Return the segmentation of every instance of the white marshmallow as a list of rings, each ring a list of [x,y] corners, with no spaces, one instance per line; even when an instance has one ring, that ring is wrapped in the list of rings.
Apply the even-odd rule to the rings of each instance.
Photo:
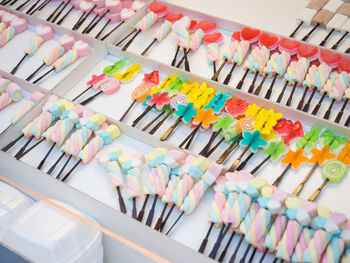
[[[336,14],[328,23],[326,26],[326,29],[330,30],[333,29],[340,31],[345,22],[347,21],[348,17],[344,15],[338,14]]]
[[[312,9],[308,8],[304,8],[298,15],[296,19],[297,19],[297,23],[304,22],[304,23],[306,26],[310,26],[312,21],[312,18],[316,15],[317,11],[317,10]]]
[[[348,19],[343,25],[341,29],[342,32],[350,32],[350,19]]]
[[[339,7],[344,4],[344,2],[340,0],[331,0],[321,9],[326,10],[327,10],[331,12],[336,12]]]

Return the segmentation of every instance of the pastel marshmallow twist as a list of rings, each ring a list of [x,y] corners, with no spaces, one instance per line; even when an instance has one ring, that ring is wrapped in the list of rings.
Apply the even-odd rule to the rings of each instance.
[[[265,68],[264,69],[265,74],[267,74],[269,78],[270,77],[274,76],[275,74],[279,77],[282,77],[288,66],[290,62],[291,56],[290,54],[284,51],[283,50],[280,54],[276,53],[272,54],[269,61],[267,63]]]
[[[191,40],[191,52],[195,52],[199,47],[201,44],[203,39],[204,33],[202,29],[198,29],[190,36]]]
[[[178,46],[186,50],[191,48],[191,41],[189,33],[186,28],[183,28],[176,32],[177,36],[177,46]]]
[[[26,101],[24,106],[18,111],[15,114],[12,119],[12,123],[14,123],[26,113],[36,104],[32,101]]]
[[[10,104],[12,103],[12,101],[11,96],[7,93],[3,93],[5,94],[1,94],[0,97],[0,110],[4,108]]]
[[[2,47],[7,43],[14,37],[15,33],[15,28],[11,27],[8,27],[1,33],[0,38],[0,47]]]
[[[234,49],[233,60],[237,65],[241,65],[245,58],[248,52],[250,45],[249,41],[239,41],[235,40],[232,44],[233,44],[233,48],[230,49]]]
[[[245,68],[252,72],[258,72],[263,75],[263,71],[266,64],[270,56],[270,52],[269,49],[264,46],[260,47],[262,48],[256,47],[254,48],[251,53],[248,57],[248,59],[245,64]]]
[[[44,41],[44,39],[42,37],[35,35],[30,41],[27,45],[25,49],[25,54],[29,56],[33,56],[37,51],[38,49]]]
[[[109,179],[111,183],[114,187],[123,187],[124,185],[124,181],[122,172],[119,165],[117,161],[112,161],[107,164],[106,169],[107,170]]]
[[[171,32],[172,24],[172,23],[167,20],[164,20],[163,24],[158,28],[154,37],[159,42],[160,42]]]
[[[35,119],[32,126],[31,125],[30,134],[33,136],[37,139],[41,138],[42,134],[51,126],[53,119],[53,117],[51,113],[47,112],[43,112],[36,118]]]
[[[151,12],[148,12],[140,21],[139,20],[135,26],[136,30],[139,31],[141,30],[143,32],[147,31],[157,20],[157,15],[155,13]]]
[[[68,66],[74,63],[79,57],[79,55],[77,51],[75,50],[69,50],[68,52],[54,62],[53,67],[54,67],[56,72],[59,72]]]
[[[173,196],[172,200],[174,204],[176,204],[177,207],[179,207],[182,205],[183,201],[187,194],[191,189],[193,185],[193,181],[194,181],[192,176],[188,174],[185,174],[178,183],[174,192],[173,191]]]
[[[82,128],[76,131],[75,131],[65,143],[61,150],[65,152],[67,154],[75,156],[78,156],[79,153],[86,144],[88,140],[91,136],[93,131],[85,127],[80,127]]]
[[[284,79],[291,85],[293,85],[296,81],[298,86],[302,86],[305,76],[307,73],[309,67],[310,61],[303,57],[298,59],[298,61],[292,61],[289,67],[288,65],[287,71],[284,76]]]
[[[65,50],[63,46],[59,45],[52,50],[44,57],[43,62],[46,66],[50,66],[54,64],[53,63],[57,61],[57,59],[63,55]]]
[[[164,194],[162,197],[162,202],[170,204],[172,204],[173,197],[173,193],[175,192],[177,185],[180,180],[180,177],[177,175],[171,175],[167,186],[165,190]]]
[[[207,56],[209,63],[218,62],[220,59],[220,49],[218,44],[216,43],[211,43],[207,45]]]
[[[268,233],[265,238],[264,244],[267,249],[271,252],[275,251],[276,248],[278,244],[281,239],[284,232],[286,228],[287,223],[287,219],[285,215],[281,214],[282,215],[277,215],[277,216]]]
[[[303,256],[308,247],[308,244],[311,239],[312,239],[314,232],[314,230],[307,227],[304,227],[302,231],[300,232],[297,244],[295,246],[294,252],[292,256],[292,262],[303,262]]]

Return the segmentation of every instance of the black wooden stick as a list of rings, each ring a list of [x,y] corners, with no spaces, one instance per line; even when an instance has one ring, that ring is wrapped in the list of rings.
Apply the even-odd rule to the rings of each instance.
[[[37,142],[33,145],[27,149],[21,154],[18,156],[18,159],[20,159],[30,152],[45,140],[45,138],[43,138]]]
[[[219,257],[218,262],[222,262],[224,259],[226,255],[228,249],[232,241],[234,236],[235,236],[235,232],[233,230],[231,235],[224,249],[221,253]]]
[[[41,0],[37,0],[26,12],[27,15],[29,15],[33,9],[37,6],[40,1]]]
[[[109,18],[102,28],[96,35],[95,38],[98,39],[106,27],[107,27],[111,20]]]
[[[211,223],[207,233],[205,237],[202,241],[202,242],[198,251],[200,253],[204,253],[204,251],[208,242],[208,239],[213,228],[214,224],[215,223]]]
[[[53,68],[51,69],[45,73],[40,77],[33,82],[33,84],[35,84],[39,82],[41,80],[46,76],[51,73],[51,72],[55,70],[55,68]]]
[[[250,245],[249,243],[244,253],[242,258],[240,259],[239,263],[244,263],[249,251],[251,247],[251,243]]]
[[[136,32],[136,29],[133,30],[122,39],[114,46],[118,46],[122,43],[133,34]]]
[[[43,67],[47,64],[44,63],[34,71],[31,75],[26,78],[27,81],[30,81]]]
[[[213,248],[209,255],[210,258],[215,259],[218,249],[219,249],[222,242],[222,241],[226,235],[231,226],[231,224],[228,224],[223,232],[220,232],[218,238],[215,243]]]
[[[303,21],[301,21],[294,31],[291,33],[289,37],[292,38],[294,37],[296,33],[303,24]]]
[[[219,142],[215,145],[214,146],[214,147],[207,151],[207,153],[205,155],[206,158],[209,158],[212,153],[217,149],[224,140],[224,138],[221,138]]]
[[[173,114],[175,110],[170,110],[172,111],[169,111],[157,125],[153,127],[151,131],[148,133],[151,134],[153,135],[161,126],[165,121],[167,119]]]
[[[313,115],[317,115],[318,112],[322,103],[325,98],[327,94],[325,91],[317,104],[313,110],[311,114]]]
[[[54,10],[46,20],[46,21],[50,22],[53,17],[54,17],[56,13],[61,7],[64,3],[63,0]],[[54,22],[53,20],[52,22]]]
[[[275,74],[270,86],[266,94],[265,95],[265,99],[270,99],[270,98],[272,94],[273,88],[275,84],[277,78],[277,74]],[[259,95],[257,94],[253,93],[256,95]]]
[[[286,103],[287,106],[290,106],[292,102],[296,88],[297,84],[297,82],[295,82],[292,89],[291,93]]]
[[[207,143],[202,149],[199,153],[199,155],[205,156],[208,151],[208,150],[211,146],[212,143],[219,134],[220,133],[222,129],[219,130],[215,132],[216,131],[214,131],[211,136],[208,142]]]
[[[159,114],[151,121],[145,126],[142,128],[142,131],[145,131],[155,123],[160,117],[164,115],[165,111],[163,111]]]
[[[304,91],[302,97],[298,104],[297,108],[298,110],[302,110],[302,109],[304,105],[304,103],[308,90],[307,86],[306,88],[305,86]]]
[[[255,90],[254,92],[255,93],[253,94],[258,96],[260,93],[265,81],[267,77],[267,74],[265,74],[262,80]],[[266,99],[266,95],[267,95],[266,93],[265,97]]]
[[[185,60],[185,56],[183,56],[176,66],[176,68],[179,68]],[[187,49],[187,56],[189,54],[190,50],[191,49]]]
[[[252,157],[253,157],[255,153],[253,152],[249,154],[245,160],[243,160],[237,168],[236,170],[240,171],[244,169],[244,168]]]
[[[227,85],[229,83],[232,76],[232,74],[237,64],[235,63],[234,63],[231,68],[223,83],[223,84]]]
[[[150,105],[152,106],[148,106],[143,113],[138,116],[133,122],[132,127],[135,127],[148,113],[149,112],[151,111],[154,105]]]
[[[56,144],[57,143],[53,143],[49,150],[44,157],[40,162],[38,166],[37,165],[37,169],[41,170],[41,169],[43,166],[45,162],[54,148]]]
[[[27,147],[34,138],[34,136],[31,136],[27,141],[24,146],[21,147],[19,151],[15,154],[15,158],[18,159],[20,155],[24,152]]]
[[[181,122],[182,118],[182,116],[178,118],[168,129],[162,136],[160,139],[161,141],[165,141]]]
[[[97,25],[109,12],[109,10],[107,10],[103,15],[99,17],[97,21],[88,29],[87,30],[85,33],[89,34]]]
[[[140,33],[142,31],[138,30],[130,40],[126,43],[122,49],[122,51],[126,51],[128,48]]]
[[[331,112],[335,102],[335,99],[332,99],[331,103],[329,107],[325,113],[323,117],[324,119],[328,120],[330,116]]]
[[[278,98],[276,102],[279,103],[280,103],[284,95],[286,89],[288,85],[288,83],[289,82],[285,81],[284,85]]]
[[[76,23],[75,23],[71,29],[74,30],[75,30],[75,28],[83,18],[85,14],[85,11],[83,11],[83,12],[80,16]]]
[[[80,158],[76,163],[69,171],[61,180],[62,182],[66,182],[66,181],[69,177],[71,174],[81,162]]]
[[[308,112],[309,108],[311,104],[311,102],[316,92],[317,88],[315,87],[314,87],[310,97],[309,98],[307,102],[304,106],[302,110],[302,111],[307,112]]]
[[[218,69],[219,70],[216,70],[211,79],[211,80],[218,81],[218,76],[219,78],[220,73],[225,65],[227,61],[227,59],[225,59]]]
[[[255,86],[256,81],[259,74],[258,70],[257,73],[256,71],[252,82],[248,90],[248,93],[253,93]]]
[[[126,214],[127,212],[126,206],[122,195],[121,192],[119,185],[117,188],[116,186],[118,197],[118,199],[120,210],[122,213]]]
[[[162,211],[159,217],[156,222],[154,229],[158,231],[160,231],[163,220],[164,214],[165,214],[168,203],[164,203]]]
[[[322,41],[319,45],[322,46],[324,46],[329,38],[335,30],[336,29],[332,29]]]
[[[50,1],[51,0],[47,0],[45,1],[39,6],[34,9],[29,15],[33,15],[36,13],[34,12],[41,11],[44,7],[48,6],[47,5]]]
[[[65,154],[63,151],[62,154],[60,156],[50,168],[47,172],[48,176],[49,175],[53,172],[57,165],[64,156]]]
[[[102,89],[101,91],[98,92],[86,99],[80,103],[80,104],[84,106],[85,105],[89,103],[97,97],[103,93]]]
[[[10,74],[15,74],[17,71],[22,62],[23,62],[28,55],[29,54],[25,54],[22,58],[17,64],[11,71]]]
[[[136,219],[137,217],[137,211],[136,202],[136,198],[133,198],[132,201],[133,205],[132,210],[132,218]]]
[[[73,103],[75,101],[88,91],[94,86],[92,85],[91,85],[88,87],[82,92],[72,99]]]
[[[68,15],[73,11],[74,7],[73,5],[67,12],[57,23],[57,25],[61,25]]]
[[[125,21],[123,21],[120,23],[115,27],[108,33],[103,37],[101,39],[102,41],[106,39],[109,36],[117,29],[123,24],[124,24]],[[97,36],[95,37],[98,38],[99,36],[107,25],[108,25],[111,20],[108,20],[103,29],[101,29],[101,30]]]
[[[185,70],[188,72],[190,72],[190,68],[188,59],[187,54],[187,50],[184,49],[183,52],[184,52],[185,64]],[[216,70],[215,61],[213,63],[214,73],[214,75]]]
[[[163,230],[163,229],[165,226],[171,214],[175,207],[175,204],[173,204],[167,214],[164,220],[161,224],[161,226],[159,230],[161,233]]]
[[[175,221],[168,231],[167,231],[165,235],[168,235],[178,222],[184,214],[184,213],[183,211]]]
[[[180,49],[180,48],[181,47],[177,46],[175,54],[173,59],[171,63],[171,66],[175,66],[176,65],[176,61],[178,53]]]
[[[241,235],[241,237],[236,247],[236,248],[229,261],[229,263],[234,263],[235,261],[235,259],[236,257],[241,244],[244,238],[244,235]]]
[[[145,209],[149,199],[150,195],[147,194],[145,198],[144,202],[140,211],[137,217],[137,219],[139,222],[143,222],[142,221],[145,211]]]
[[[303,41],[309,40],[308,39],[311,35],[320,25],[320,23],[317,23],[311,30],[311,31],[302,38],[302,42]]]
[[[58,179],[60,179],[61,175],[64,171],[66,167],[70,161],[72,157],[72,155],[69,155],[69,156],[63,166],[59,172],[56,177]]]
[[[78,30],[85,21],[97,6],[95,5],[92,9],[91,8],[87,14],[86,14],[84,18],[83,18],[79,21],[78,22],[78,23],[73,30]]]
[[[29,1],[30,3],[30,0],[26,0],[26,1],[15,9],[18,11],[20,11]]]
[[[246,70],[243,76],[239,82],[236,87],[236,89],[239,89],[239,91],[242,87],[244,83],[244,81],[249,71],[249,69],[246,69]]]
[[[140,55],[143,56],[146,54],[153,45],[153,44],[157,42],[157,40],[155,37],[152,42],[147,46],[145,50],[144,49]]]
[[[335,49],[334,50],[338,48],[339,45],[348,34],[350,32],[345,32],[342,36],[331,48],[331,49]]]
[[[271,157],[271,155],[268,156],[259,164],[250,172],[253,176],[259,169],[260,171],[260,169]]]
[[[157,204],[158,195],[156,194],[154,198],[152,206],[150,210],[147,218],[146,223],[147,226],[151,226],[152,224],[153,219],[155,210],[156,202]]]
[[[1,149],[3,152],[6,152],[16,144],[20,139],[24,137],[24,134],[22,134],[19,136],[14,140]]]
[[[95,15],[88,25],[83,29],[81,33],[85,34],[88,29],[90,28],[97,18],[98,16],[98,14],[95,14]]]
[[[185,144],[186,143],[196,134],[200,127],[201,123],[198,125],[196,125],[198,126],[194,129],[192,131],[182,142],[179,146],[179,148],[182,148]]]
[[[339,123],[342,117],[346,106],[349,100],[348,97],[344,102],[341,109],[338,114],[335,120],[335,123]]]
[[[56,21],[60,16],[65,9],[67,7],[71,0],[68,0],[61,9],[55,16],[52,20],[52,23],[55,23]]]

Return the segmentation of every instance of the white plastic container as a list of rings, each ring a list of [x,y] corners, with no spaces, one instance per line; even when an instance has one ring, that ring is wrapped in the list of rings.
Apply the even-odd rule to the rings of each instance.
[[[5,183],[0,182],[0,235],[24,212],[30,207],[35,203],[31,199],[15,188]]]
[[[103,261],[102,233],[97,229],[78,219],[43,201],[39,201],[24,213],[6,230],[0,238],[3,242],[26,257],[35,262],[66,263],[89,262],[98,263]],[[61,202],[55,201],[58,204],[70,210],[95,222],[95,221],[74,208]]]

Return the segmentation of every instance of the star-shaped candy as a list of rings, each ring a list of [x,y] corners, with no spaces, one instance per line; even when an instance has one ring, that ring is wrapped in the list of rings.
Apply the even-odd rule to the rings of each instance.
[[[200,86],[198,82],[192,82],[190,81],[186,83],[183,83],[182,88],[179,92],[180,93],[186,94],[188,95],[194,90],[195,90],[199,89],[199,85]]]
[[[192,102],[191,102],[186,105],[177,105],[177,109],[174,114],[174,115],[178,117],[182,117],[182,121],[185,123],[189,123],[192,119],[193,117],[197,116],[197,111],[195,110]]]
[[[151,98],[147,101],[147,105],[150,106],[156,106],[157,109],[160,110],[165,106],[163,105],[169,105],[171,100],[166,92],[164,92],[160,94],[157,93],[153,94]]]
[[[171,83],[178,77],[174,75],[170,75],[166,77],[163,81],[159,87],[162,90],[169,86],[170,84]]]
[[[273,128],[277,123],[277,121],[284,116],[280,113],[275,113],[273,109],[271,109],[267,111],[265,110],[261,110],[257,115],[255,118],[254,126],[255,126],[257,130],[258,130],[263,134],[268,134],[272,133],[273,129]]]
[[[251,150],[254,152],[255,152],[260,148],[258,147],[262,147],[268,144],[265,140],[261,138],[261,135],[259,131],[256,130],[252,132],[248,131],[243,131],[242,136],[243,134],[243,138],[240,143],[243,146],[250,146]]]
[[[308,162],[309,160],[310,159],[305,156],[304,155],[304,150],[303,148],[299,148],[299,149],[295,151],[289,150],[286,156],[282,159],[281,163],[284,164],[291,164],[294,169],[297,169],[301,163]]]
[[[296,122],[295,122],[287,133],[281,137],[284,142],[285,142],[288,147],[292,141],[296,138],[301,137],[305,136],[304,135],[302,124],[298,121]]]
[[[144,74],[143,82],[146,84],[153,85],[158,85],[159,81],[159,73],[158,71],[154,71],[148,74]]]
[[[88,83],[87,81],[87,85],[95,85],[99,83],[99,82],[103,80],[107,77],[105,73],[103,73],[99,75],[95,75],[93,74],[91,79]]]
[[[104,68],[103,72],[108,75],[113,75],[115,74],[127,64],[129,62],[125,59],[121,59],[123,60],[120,60],[116,62],[112,65],[108,66]]]
[[[272,161],[276,161],[280,159],[280,158],[287,150],[288,149],[283,141],[279,141],[277,142],[271,142],[268,147],[264,152],[264,153],[266,156],[270,156],[270,158]]]
[[[331,150],[335,150],[346,143],[348,142],[347,138],[339,136],[336,136],[332,131],[327,129],[321,135],[321,143],[326,146],[328,146]]]
[[[181,89],[183,84],[186,81],[182,81],[178,76],[174,81],[169,84],[168,87],[164,88],[163,92],[164,91],[166,91],[169,95],[171,97],[178,93],[180,89]]]
[[[316,148],[312,149],[312,151],[311,151],[313,156],[309,160],[310,163],[316,163],[316,162],[320,164],[321,165],[326,161],[332,159],[336,157],[336,155],[330,152],[330,148],[327,146],[325,146],[321,149],[323,150],[320,150]]]
[[[214,112],[216,113],[220,112],[222,108],[223,108],[225,104],[227,99],[229,99],[232,95],[229,93],[225,93],[225,94],[219,91],[216,96],[213,97],[210,101],[205,107],[205,109],[213,108]]]
[[[193,124],[195,125],[199,125],[200,123],[203,128],[208,128],[212,123],[216,122],[218,118],[214,113],[212,108],[211,108],[207,110],[203,110],[201,109],[197,110],[197,115],[193,120]]]
[[[225,130],[223,131],[229,130],[231,126],[235,127],[236,118],[235,120],[229,113],[225,118],[219,117],[217,121],[213,127],[213,131],[214,131]]]
[[[246,111],[249,104],[244,100],[236,98],[234,98],[226,103],[225,110],[233,116],[235,117],[244,115]]]

